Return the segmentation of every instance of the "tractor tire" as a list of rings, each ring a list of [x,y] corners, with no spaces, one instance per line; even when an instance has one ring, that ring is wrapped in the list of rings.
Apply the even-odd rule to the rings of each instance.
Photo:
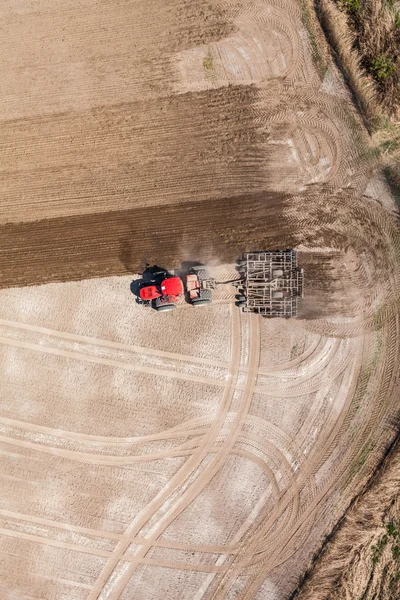
[[[205,299],[199,298],[192,301],[193,308],[194,307],[196,307],[210,305],[212,301],[210,300],[212,299]]]
[[[176,304],[175,303],[167,302],[163,302],[161,298],[157,298],[155,301],[154,306],[156,311],[161,312],[165,312],[170,311],[176,308]]]
[[[168,312],[173,310],[176,309],[176,304],[170,303],[172,304],[163,304],[155,307],[155,310],[158,312]]]
[[[205,289],[203,290],[201,290],[200,293],[199,299],[202,300],[206,300],[210,302],[211,302],[212,298],[212,294],[211,290]]]
[[[245,267],[247,264],[247,260],[245,259],[241,259],[237,261],[238,268],[239,267]]]
[[[206,280],[210,279],[210,274],[208,270],[206,269],[205,265],[197,265],[191,268],[192,272],[195,273],[200,281]]]
[[[197,274],[199,281],[202,281],[210,279],[210,275],[208,271],[204,269],[197,271]]]
[[[246,296],[242,294],[238,294],[234,297],[236,297],[237,301],[244,302],[246,301]]]
[[[237,307],[242,308],[246,306],[246,302],[242,301],[236,301],[235,304]]]

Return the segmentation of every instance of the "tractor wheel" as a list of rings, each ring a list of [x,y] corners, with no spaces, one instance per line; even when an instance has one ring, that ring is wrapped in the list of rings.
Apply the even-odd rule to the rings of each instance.
[[[173,310],[176,309],[176,304],[172,304],[164,304],[160,305],[155,308],[157,312],[168,312]]]
[[[245,302],[246,300],[246,296],[242,294],[238,294],[235,296],[238,301]]]
[[[161,297],[155,299],[155,309],[160,312],[165,312],[170,311],[176,308],[176,304],[175,303],[167,302],[163,301]]]
[[[247,265],[247,260],[245,259],[241,259],[237,261],[237,265],[240,267],[243,267]]]
[[[207,300],[211,301],[212,297],[212,293],[211,290],[205,289],[204,289],[200,291],[200,294],[199,299],[203,300]]]
[[[208,271],[204,269],[200,269],[202,270],[198,270],[197,273],[196,273],[199,280],[200,281],[202,281],[210,279],[210,275]]]
[[[206,269],[205,265],[197,265],[193,267],[192,266],[192,270],[197,276],[200,281],[210,279],[210,274],[208,270]]]
[[[199,298],[192,301],[192,305],[195,307],[210,305],[212,301],[210,300],[212,299],[206,299]]]
[[[237,307],[242,308],[246,306],[246,302],[244,301],[236,301],[235,304]]]

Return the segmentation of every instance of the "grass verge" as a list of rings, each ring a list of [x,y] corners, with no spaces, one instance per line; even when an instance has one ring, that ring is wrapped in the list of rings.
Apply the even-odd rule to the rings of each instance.
[[[314,0],[316,12],[339,67],[353,95],[353,99],[358,106],[364,122],[373,138],[384,167],[384,174],[398,205],[400,205],[400,17],[400,2],[396,0]]]

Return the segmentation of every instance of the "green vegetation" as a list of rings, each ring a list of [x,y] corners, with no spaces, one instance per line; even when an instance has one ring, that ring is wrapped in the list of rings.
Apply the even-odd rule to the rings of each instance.
[[[381,119],[381,121],[379,124],[380,128],[380,132],[377,136],[378,147],[380,155],[392,155],[396,153],[400,148],[400,125],[392,123],[386,119]]]
[[[207,78],[212,78],[214,75],[214,58],[211,52],[211,50],[208,50],[207,55],[204,57],[203,62],[203,66],[205,71],[206,77]]]
[[[298,356],[299,348],[298,344],[296,343],[291,347],[290,354],[290,360],[294,359]]]
[[[397,2],[393,0],[378,2],[374,0],[336,0],[337,4],[348,16],[348,23],[353,36],[353,47],[359,54],[362,66],[365,70],[374,80],[377,94],[382,107],[389,115],[393,115],[399,111],[400,97],[400,15]]]
[[[369,66],[370,71],[376,79],[380,82],[389,78],[392,77],[396,69],[396,65],[392,58],[385,54],[380,54],[372,60]]]
[[[386,529],[387,533],[390,537],[398,539],[397,538],[399,537],[399,533],[398,526],[393,522],[395,521],[389,521],[386,525]]]
[[[311,45],[312,54],[312,58],[322,82],[327,70],[327,64],[325,59],[321,53],[321,45],[318,41],[314,13],[307,0],[300,0],[302,23],[307,31],[309,40]]]
[[[400,140],[397,138],[392,138],[394,139],[389,139],[382,142],[380,145],[379,149],[381,154],[391,154],[395,152],[400,149]]]
[[[359,456],[352,465],[348,477],[350,483],[353,478],[362,468],[366,462],[368,457],[374,448],[374,443],[368,442],[362,448]]]
[[[388,537],[386,533],[380,537],[376,543],[376,544],[371,546],[371,559],[373,564],[375,565],[378,563],[381,556],[386,546],[388,541]]]
[[[360,9],[360,0],[342,0],[342,3],[347,12],[352,15],[353,14],[357,13]]]
[[[400,207],[400,163],[396,168],[389,166],[385,167],[384,171],[384,175],[389,186],[391,190],[392,195],[394,198],[398,206]]]
[[[400,524],[392,520],[385,525],[386,533],[379,537],[377,543],[371,546],[371,558],[373,565],[376,565],[379,561],[386,546],[390,543],[390,547],[393,560],[398,561],[400,558]],[[395,577],[396,581],[400,579],[400,571],[397,571]]]

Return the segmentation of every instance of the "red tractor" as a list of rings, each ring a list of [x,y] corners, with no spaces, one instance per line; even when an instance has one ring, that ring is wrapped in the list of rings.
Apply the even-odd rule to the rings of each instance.
[[[176,306],[180,297],[184,294],[187,301],[194,306],[202,306],[210,304],[212,291],[216,286],[215,280],[211,278],[208,272],[203,265],[197,265],[192,267],[181,276],[173,275],[164,269],[152,268],[146,271],[146,275],[140,283],[138,297],[138,301],[145,306],[152,306],[155,310],[164,312],[173,310]]]
[[[184,292],[183,283],[180,277],[171,275],[166,271],[162,271],[154,273],[152,279],[143,281],[139,291],[139,296],[141,303],[145,306],[151,306],[160,312],[166,312],[175,309],[179,298]]]

